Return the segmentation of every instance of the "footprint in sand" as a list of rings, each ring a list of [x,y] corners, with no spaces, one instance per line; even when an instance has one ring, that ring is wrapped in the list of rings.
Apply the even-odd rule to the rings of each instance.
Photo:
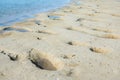
[[[109,34],[106,34],[101,36],[101,37],[111,39],[120,39],[120,35],[116,34],[111,34],[113,33]]]
[[[29,52],[29,60],[32,60],[30,61],[38,67],[38,68],[46,70],[59,70],[63,68],[64,66],[63,62],[59,59],[54,56],[54,55],[46,53],[44,53],[34,49],[31,49]]]
[[[10,55],[9,53],[8,57],[9,55],[10,60],[15,61],[19,60],[18,59],[18,55]]]
[[[92,30],[104,32],[109,33],[114,32],[112,30],[108,29],[96,28],[92,28]]]
[[[90,49],[92,52],[105,54],[110,52],[110,50],[106,48],[100,47],[91,47]]]
[[[73,31],[75,31],[83,33],[89,34],[86,28],[74,27],[69,27],[65,29]]]
[[[77,46],[88,46],[90,45],[86,42],[75,41],[71,41],[67,43],[70,45]]]
[[[10,60],[14,61],[18,60],[18,55],[12,53],[6,52],[3,50],[1,50],[0,53],[1,53],[8,56],[10,59]]]
[[[85,42],[75,41],[71,41],[67,43],[70,45],[75,46],[81,46],[90,47],[90,49],[92,52],[99,53],[107,53],[111,52],[110,49],[102,47],[91,47],[90,44],[89,44]],[[69,58],[65,56],[66,59]]]
[[[69,30],[76,31],[80,32],[94,36],[103,38],[114,39],[120,39],[120,35],[119,34],[111,33],[113,31],[106,29],[97,29],[97,28],[90,30],[86,28],[82,28],[74,27],[69,27],[65,29]],[[95,32],[92,30],[99,31],[106,32],[108,33],[103,33]]]
[[[38,30],[37,33],[41,33],[48,34],[58,34],[56,32],[49,30]]]

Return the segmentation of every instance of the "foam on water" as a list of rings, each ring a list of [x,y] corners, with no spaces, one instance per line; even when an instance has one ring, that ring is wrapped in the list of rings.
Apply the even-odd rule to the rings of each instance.
[[[0,26],[3,26],[8,25],[14,22],[20,21],[26,18],[32,17],[34,13],[35,14],[41,12],[47,11],[49,10],[58,8],[63,6],[71,0],[0,0]]]

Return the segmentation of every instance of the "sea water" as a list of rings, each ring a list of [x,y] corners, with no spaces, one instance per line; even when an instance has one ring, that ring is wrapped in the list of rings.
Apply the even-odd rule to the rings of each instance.
[[[12,23],[20,21],[33,16],[35,14],[40,13],[38,12],[43,12],[55,9],[63,6],[69,2],[71,0],[0,0],[0,26],[3,26],[8,25]]]

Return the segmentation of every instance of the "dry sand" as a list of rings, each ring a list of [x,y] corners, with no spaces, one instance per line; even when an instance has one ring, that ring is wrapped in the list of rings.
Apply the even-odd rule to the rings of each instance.
[[[120,80],[120,0],[82,0],[80,5],[79,2],[81,0],[74,0],[71,4],[63,8],[53,11],[39,14],[34,18],[29,19],[23,22],[20,22],[10,26],[5,27],[0,27],[0,80]]]

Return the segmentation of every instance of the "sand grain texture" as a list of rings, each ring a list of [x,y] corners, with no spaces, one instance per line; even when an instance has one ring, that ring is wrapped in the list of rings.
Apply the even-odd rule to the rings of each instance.
[[[73,2],[66,6],[62,8],[52,11],[38,14],[33,18],[27,20],[23,22],[16,23],[10,26],[5,27],[0,27],[0,80],[120,80],[120,13],[120,0],[73,0]]]

